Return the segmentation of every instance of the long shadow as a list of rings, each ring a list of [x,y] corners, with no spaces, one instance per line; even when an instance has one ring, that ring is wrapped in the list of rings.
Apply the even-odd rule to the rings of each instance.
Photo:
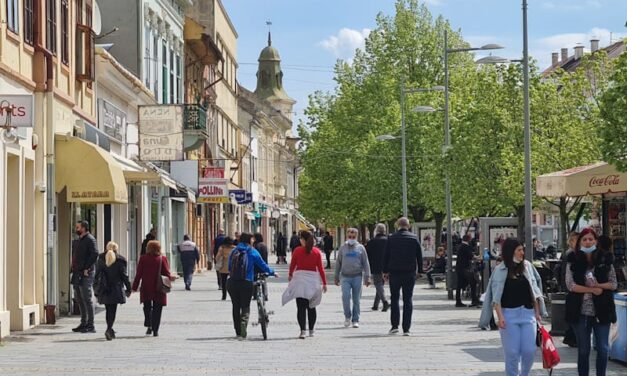
[[[215,337],[195,338],[187,338],[186,341],[195,341],[199,342],[214,341],[233,340],[233,341],[237,340],[237,338],[232,336],[227,336],[225,337]]]
[[[394,337],[388,334],[358,334],[356,335],[351,335],[341,336],[341,338],[348,339],[367,339],[369,338],[374,339],[383,338],[387,338]]]

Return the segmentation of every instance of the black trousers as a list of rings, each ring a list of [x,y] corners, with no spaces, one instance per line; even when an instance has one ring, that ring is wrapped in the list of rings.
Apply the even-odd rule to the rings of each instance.
[[[227,281],[229,273],[219,273],[219,285],[222,286],[226,286]],[[222,300],[225,300],[227,295],[227,290],[226,288],[222,288]]]
[[[249,281],[234,281],[229,279],[226,284],[228,292],[231,298],[232,304],[232,313],[234,328],[237,336],[246,337],[246,332],[248,321],[250,314],[250,307],[253,291],[253,283]]]
[[[470,285],[471,291],[471,295],[472,303],[477,303],[479,300],[477,294],[477,282],[474,274],[471,270],[467,270],[457,274],[456,303],[462,303],[461,296],[461,291],[468,285]]]
[[[402,328],[404,332],[408,332],[410,329],[413,310],[413,290],[415,285],[416,275],[412,272],[405,272],[401,273],[390,273],[389,276],[390,298],[391,318],[391,324],[393,328],[398,328],[400,321],[400,312],[399,303],[400,293],[402,289],[403,301],[403,313]]]
[[[157,302],[153,301],[145,301],[143,306],[144,316],[144,326],[152,329],[153,333],[158,333],[160,325],[162,313],[163,305]]]
[[[297,318],[301,331],[305,331],[307,318],[309,326],[308,327],[310,331],[315,329],[314,328],[317,317],[316,308],[309,308],[309,300],[302,298],[296,298],[297,308]]]
[[[115,321],[118,304],[105,304],[107,330],[112,330]]]
[[[326,267],[330,267],[331,265],[330,258],[332,251],[333,250],[325,250],[326,259],[327,263]]]

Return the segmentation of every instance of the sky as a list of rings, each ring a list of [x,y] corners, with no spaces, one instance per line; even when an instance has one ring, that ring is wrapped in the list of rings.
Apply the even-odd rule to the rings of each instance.
[[[370,31],[376,27],[376,15],[381,12],[393,16],[395,0],[222,0],[238,34],[237,59],[239,64],[238,77],[240,84],[252,91],[256,85],[257,60],[260,52],[267,44],[268,27],[265,22],[271,21],[272,43],[281,55],[285,91],[297,102],[294,109],[295,123],[304,117],[303,112],[308,102],[308,95],[317,90],[331,91],[335,88],[332,69],[338,59],[351,60],[356,48],[363,48],[365,39]],[[610,44],[610,36],[614,42],[621,38],[627,38],[627,0],[529,0],[528,14],[530,55],[536,60],[542,70],[551,64],[551,52],[559,52],[561,48],[569,48],[569,55],[574,54],[573,48],[577,45],[583,45],[588,52],[591,38],[600,39],[601,48]],[[522,21],[521,0],[424,0],[434,17],[441,14],[449,21],[454,29],[460,29],[465,39],[474,47],[489,43],[497,43],[506,47],[493,54],[513,59],[520,59],[522,55]]]

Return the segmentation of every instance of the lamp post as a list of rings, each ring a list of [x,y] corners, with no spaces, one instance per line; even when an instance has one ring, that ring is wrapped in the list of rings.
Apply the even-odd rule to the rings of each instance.
[[[532,202],[531,171],[531,151],[530,128],[530,111],[529,88],[529,68],[528,45],[527,4],[527,0],[522,0],[523,27],[523,97],[524,107],[523,111],[524,115],[524,160],[525,166],[524,170],[525,174],[524,190],[525,196],[524,214],[525,224],[525,244],[527,252],[524,253],[529,261],[533,260],[532,227]]]
[[[448,48],[448,31],[444,30],[444,55],[443,53],[445,79],[444,86],[445,101],[444,106],[444,118],[445,138],[443,151],[445,155],[449,152],[451,144],[450,139],[449,110],[449,80],[448,57],[449,53],[467,52],[483,50],[487,50],[502,49],[502,46],[495,44],[489,44],[476,48],[472,47],[466,48]],[[447,276],[446,280],[449,299],[452,299],[452,261],[453,257],[452,238],[452,204],[450,180],[450,174],[447,168],[445,175],[445,198],[446,206],[447,228],[446,240],[447,246]]]

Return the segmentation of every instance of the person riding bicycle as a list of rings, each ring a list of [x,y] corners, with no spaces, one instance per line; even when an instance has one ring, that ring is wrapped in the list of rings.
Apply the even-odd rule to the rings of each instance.
[[[233,309],[233,322],[235,331],[238,338],[245,339],[247,335],[247,328],[250,311],[250,305],[253,293],[254,270],[256,266],[263,272],[278,278],[278,274],[264,262],[258,251],[252,247],[253,236],[249,233],[242,233],[239,239],[239,243],[235,249],[230,254],[228,263],[229,267],[229,278],[227,281],[227,290],[231,298]]]

